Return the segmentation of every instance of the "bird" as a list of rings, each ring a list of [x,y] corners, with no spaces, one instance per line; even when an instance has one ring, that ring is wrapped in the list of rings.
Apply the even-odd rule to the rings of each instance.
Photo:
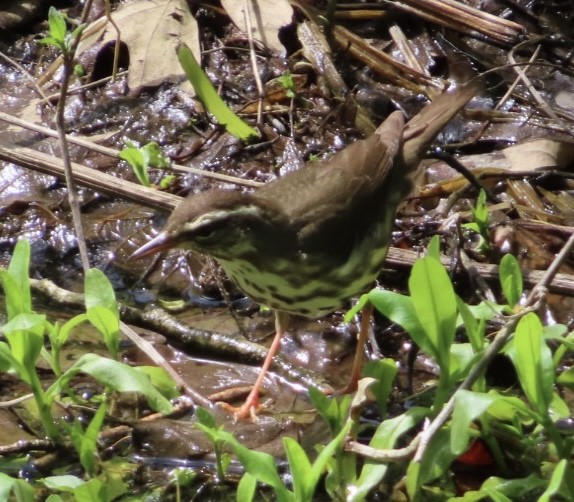
[[[172,248],[190,249],[216,259],[230,279],[251,299],[274,310],[276,334],[252,390],[241,407],[232,409],[239,418],[253,417],[259,405],[259,390],[286,331],[290,314],[315,319],[341,308],[345,302],[369,289],[375,282],[384,262],[390,244],[392,228],[397,208],[412,189],[412,176],[429,145],[449,121],[477,92],[477,83],[470,82],[438,96],[406,124],[402,111],[393,111],[369,138],[356,141],[323,162],[309,162],[300,169],[289,173],[250,192],[230,191],[216,188],[188,196],[174,209],[160,233],[134,252],[131,258],[139,258]],[[368,323],[362,321],[351,379],[346,390],[353,391],[359,378]]]

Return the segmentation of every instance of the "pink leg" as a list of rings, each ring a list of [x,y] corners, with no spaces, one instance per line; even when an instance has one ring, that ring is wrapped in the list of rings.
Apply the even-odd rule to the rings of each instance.
[[[337,392],[337,394],[344,394],[353,392],[357,390],[359,378],[360,380],[363,365],[364,353],[364,349],[366,342],[371,319],[373,311],[372,305],[368,304],[362,309],[361,318],[360,331],[357,343],[354,361],[350,379],[348,384],[342,389]]]
[[[242,406],[238,408],[225,404],[223,405],[225,409],[233,412],[237,418],[243,418],[254,417],[257,409],[259,408],[259,392],[264,380],[265,376],[271,365],[274,357],[280,348],[281,343],[281,339],[288,323],[288,314],[283,312],[275,311],[275,317],[276,333],[260,371],[258,376],[250,392]]]

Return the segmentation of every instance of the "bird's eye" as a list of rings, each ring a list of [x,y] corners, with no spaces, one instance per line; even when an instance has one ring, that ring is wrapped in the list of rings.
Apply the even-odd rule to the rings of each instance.
[[[206,225],[196,229],[193,234],[194,234],[194,238],[202,240],[206,240],[212,238],[215,234],[216,233],[214,228],[210,225]]]

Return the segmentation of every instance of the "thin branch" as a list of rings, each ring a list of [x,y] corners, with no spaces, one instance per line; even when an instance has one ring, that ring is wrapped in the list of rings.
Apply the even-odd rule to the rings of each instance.
[[[69,148],[65,132],[65,109],[67,93],[70,81],[72,75],[75,55],[76,50],[81,38],[80,33],[72,42],[70,47],[63,52],[63,78],[60,91],[60,98],[56,110],[56,124],[61,150],[62,160],[64,167],[69,202],[71,209],[73,223],[75,230],[82,266],[85,273],[90,267],[89,259],[83,226],[79,199],[72,169]],[[91,8],[92,0],[88,0],[85,4],[80,22],[82,24],[87,20],[89,12]]]
[[[534,86],[526,74],[525,70],[518,66],[514,66],[514,70],[523,82],[542,110],[544,111],[546,115],[554,120],[558,121],[559,119],[557,115],[554,111],[544,100],[538,91]],[[512,48],[508,54],[508,59],[511,64],[516,64],[516,60],[514,58],[514,52],[525,45],[532,43],[532,41],[526,41]],[[536,58],[540,50],[540,46],[538,46],[532,56],[531,60]]]

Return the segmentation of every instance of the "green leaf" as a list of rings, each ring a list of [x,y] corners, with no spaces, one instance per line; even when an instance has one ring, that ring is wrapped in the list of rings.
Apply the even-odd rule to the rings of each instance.
[[[433,353],[434,349],[423,328],[418,318],[410,297],[382,289],[376,288],[368,293],[368,299],[376,309],[393,322],[404,328],[409,334],[417,345],[425,352],[429,354]]]
[[[292,478],[293,489],[296,500],[311,500],[318,480],[314,475],[311,464],[305,452],[296,440],[290,437],[283,437],[283,444],[289,465]]]
[[[477,357],[469,343],[458,343],[452,345],[450,350],[449,367],[451,381],[455,381],[464,378],[468,373],[473,362],[475,362]]]
[[[151,186],[151,183],[148,170],[148,165],[143,151],[138,148],[134,145],[128,142],[128,146],[122,149],[119,154],[120,158],[128,162],[130,165],[140,184],[147,187]]]
[[[496,396],[496,400],[493,400],[487,412],[489,417],[500,422],[512,422],[513,420],[528,421],[534,417],[533,413],[524,402],[524,401],[518,398],[509,396],[504,396],[495,391],[491,391],[487,394]]]
[[[238,443],[234,447],[235,452],[240,461],[247,471],[257,479],[273,488],[279,500],[284,501],[292,500],[292,496],[281,480],[276,468],[274,459],[271,455],[261,452],[252,451],[244,447]]]
[[[351,399],[349,395],[335,398],[328,397],[320,391],[314,388],[309,388],[309,396],[312,403],[322,417],[327,423],[332,433],[335,435],[339,433],[346,423],[351,402]]]
[[[75,40],[76,38],[80,37],[84,30],[86,29],[87,25],[88,24],[84,23],[78,26],[71,32],[68,43],[71,45],[71,42]]]
[[[159,185],[160,189],[165,190],[171,187],[174,183],[176,179],[176,175],[168,175],[163,177],[160,181]]]
[[[560,499],[559,495],[569,495],[564,499],[569,499],[571,500],[574,493],[561,494],[561,488],[564,484],[567,491],[569,492],[568,480],[572,480],[573,470],[568,466],[568,462],[566,459],[562,459],[553,470],[550,481],[543,494],[538,498],[538,502],[550,502],[557,499],[552,498],[554,495]]]
[[[453,341],[456,327],[457,310],[455,293],[450,279],[444,267],[436,258],[425,257],[418,260],[413,267],[409,280],[409,289],[413,306],[419,322],[423,329],[433,349],[430,353],[438,362],[442,372],[448,373],[448,367],[450,347]]]
[[[164,155],[159,146],[156,142],[150,142],[141,147],[138,147],[130,141],[126,141],[127,146],[120,151],[120,158],[128,162],[141,185],[149,187],[151,185],[149,174],[149,168],[152,167],[165,169],[170,166],[170,160]]]
[[[102,403],[86,429],[81,432],[81,438],[76,437],[76,441],[74,441],[74,445],[79,457],[81,465],[88,474],[93,475],[96,473],[96,460],[98,437],[103,425],[107,408],[104,402]]]
[[[19,314],[26,314],[32,312],[31,297],[29,282],[29,275],[30,246],[27,240],[19,240],[16,245],[7,270],[0,268],[0,280],[6,296],[6,308],[9,320]]]
[[[206,413],[202,413],[199,419],[210,425],[207,426],[200,422],[196,423],[196,427],[206,433],[214,444],[220,442],[224,442],[233,448],[237,457],[247,472],[260,482],[270,486],[274,490],[279,502],[290,502],[295,500],[293,493],[287,489],[280,477],[273,457],[267,453],[251,450],[242,445],[233,435],[223,430],[212,428],[213,422]],[[252,483],[249,479],[245,483]]]
[[[135,369],[148,377],[154,387],[160,391],[167,399],[175,399],[181,394],[177,385],[165,369],[157,366],[136,366]]]
[[[21,313],[31,313],[32,309],[31,294],[29,280],[30,245],[27,240],[19,240],[16,245],[7,270],[16,281],[18,285],[21,297]]]
[[[484,190],[481,190],[477,199],[476,205],[472,209],[472,213],[473,221],[462,225],[462,228],[478,233],[481,238],[475,247],[478,251],[482,251],[486,250],[490,247],[488,230],[489,218],[489,213],[486,204],[486,194]]]
[[[268,485],[274,489],[279,502],[289,502],[293,500],[293,493],[286,488],[278,473],[274,457],[267,453],[251,450],[242,445],[232,434],[222,430],[216,430],[197,422],[196,427],[208,434],[213,443],[221,441],[229,444],[233,449],[237,457],[247,472],[259,481]]]
[[[35,373],[35,365],[43,345],[44,339],[45,315],[33,314],[19,314],[2,327],[2,331],[5,335],[10,345],[10,351],[12,355],[22,366],[23,373],[19,372],[19,376],[24,379],[27,383],[31,384],[31,375]]]
[[[344,323],[348,323],[366,306],[369,301],[369,297],[370,293],[368,293],[360,296],[356,304],[348,311],[346,313],[344,317]]]
[[[555,391],[552,394],[552,400],[549,407],[549,413],[551,417],[552,415],[552,420],[569,418],[571,414],[571,410],[568,402],[561,396]]]
[[[170,162],[168,158],[164,155],[158,143],[156,142],[150,142],[141,147],[141,148],[147,160],[147,164],[152,167],[164,169],[170,167]]]
[[[451,450],[455,455],[459,455],[465,452],[468,448],[470,437],[470,426],[472,422],[485,413],[488,408],[500,397],[493,394],[478,393],[465,390],[459,390],[456,394],[454,408],[452,417],[451,446]]]
[[[93,478],[88,481],[82,485],[78,486],[74,491],[75,500],[83,502],[98,502],[107,501],[108,499],[106,496],[106,486],[98,478]]]
[[[554,382],[554,375],[552,355],[542,336],[542,325],[536,313],[529,313],[519,320],[514,338],[514,351],[509,353],[515,365],[521,385],[529,401],[542,416],[547,416],[552,397],[552,393]]]
[[[247,472],[242,476],[237,488],[236,498],[237,502],[251,502],[254,500],[256,487],[257,483],[257,479],[253,476]]]
[[[488,209],[486,203],[486,192],[481,189],[477,199],[476,206],[472,209],[473,217],[474,221],[478,224],[481,229],[480,233],[484,235],[488,225],[489,218],[489,214]]]
[[[462,228],[468,229],[476,233],[480,234],[480,228],[477,223],[473,222],[469,222],[462,225]]]
[[[65,19],[61,12],[56,9],[55,7],[51,6],[49,10],[48,17],[50,35],[54,39],[59,43],[64,43],[66,38],[67,28]]]
[[[449,469],[451,463],[455,460],[456,456],[451,450],[451,430],[448,428],[442,428],[434,435],[426,450],[421,462],[419,482],[421,486],[431,482],[444,475]]]
[[[92,376],[99,382],[119,392],[138,392],[145,396],[151,408],[163,414],[167,414],[171,412],[173,408],[169,401],[152,385],[149,379],[141,372],[131,367],[116,361],[93,354],[85,354],[60,378],[54,383],[48,392],[54,392],[60,388],[67,381],[80,371],[84,372]]]
[[[404,413],[392,419],[386,420],[380,424],[372,438],[369,445],[373,448],[380,449],[390,449],[394,448],[401,436],[419,424],[430,412],[428,408],[414,407],[408,410]],[[355,486],[348,486],[349,502],[358,502],[363,500],[373,488],[379,484],[388,470],[388,466],[377,462],[366,460],[360,474]]]
[[[438,235],[434,235],[429,243],[427,250],[427,256],[429,256],[435,258],[440,261],[440,238]]]
[[[19,502],[34,502],[35,498],[32,486],[24,480],[13,478],[4,473],[0,472],[0,500],[16,500]],[[14,497],[10,497],[10,493],[14,493]]]
[[[80,79],[86,76],[86,71],[84,67],[80,64],[76,64],[75,66],[74,64],[73,72],[74,76]]]
[[[294,491],[295,500],[308,501],[313,500],[315,492],[324,471],[326,470],[329,463],[337,463],[336,469],[344,468],[342,450],[343,443],[354,423],[349,420],[341,429],[336,436],[326,446],[322,448],[314,463],[311,465],[305,452],[298,442],[293,439],[288,437],[284,438],[283,442],[291,472]],[[339,476],[343,477],[348,473],[344,472],[339,472]],[[355,458],[349,456],[348,458],[352,460],[354,465]],[[356,469],[352,467],[353,475]],[[329,486],[325,487],[329,492]],[[328,479],[326,483],[328,486]]]
[[[46,316],[43,314],[27,313],[19,314],[3,326],[1,329],[5,334],[10,334],[19,331],[34,331],[40,335],[43,333],[46,320]]]
[[[10,349],[9,345],[4,342],[0,342],[0,371],[4,372],[7,371],[11,368],[15,370],[19,374],[21,373],[22,367],[18,360],[15,359]]]
[[[86,314],[80,314],[65,322],[56,333],[55,340],[52,340],[52,343],[56,343],[60,347],[64,345],[67,341],[73,329],[78,326],[84,322],[88,321],[88,318]]]
[[[51,36],[47,36],[39,40],[39,43],[46,45],[53,46],[57,48],[61,51],[64,52],[66,48],[65,44]]]
[[[499,268],[499,273],[500,283],[505,297],[510,307],[513,307],[519,303],[523,290],[523,283],[522,274],[518,262],[514,256],[510,254],[506,254],[501,260]]]
[[[275,491],[280,501],[287,501],[292,500],[292,494],[285,486],[278,473],[274,457],[266,453],[254,451],[247,448],[240,443],[231,435],[228,441],[232,446],[237,456],[244,467],[250,474],[260,481],[272,487]]]
[[[120,336],[120,326],[119,321],[114,312],[103,306],[93,306],[87,310],[86,316],[89,321],[100,333],[108,350],[113,358],[117,358],[119,348]]]
[[[341,449],[344,441],[354,423],[350,419],[347,423],[331,441],[323,448],[312,466],[311,472],[307,474],[308,478],[308,482],[310,487],[309,500],[312,500],[312,496],[314,492],[322,474],[326,468],[330,460],[335,457],[337,451]]]
[[[49,476],[45,477],[40,480],[46,487],[52,490],[56,490],[61,491],[72,493],[74,489],[84,484],[86,482],[79,477],[72,475],[58,475],[54,476]]]
[[[22,298],[19,286],[15,278],[6,270],[0,268],[0,279],[6,298],[6,310],[8,319],[12,319],[19,314],[23,314],[26,313],[22,303]]]
[[[481,486],[481,490],[491,490],[502,494],[509,498],[506,500],[532,500],[532,496],[546,486],[547,481],[542,479],[532,473],[529,477],[523,478],[506,479],[493,476],[486,480]]]
[[[195,423],[195,427],[202,431],[207,437],[214,445],[221,441],[227,441],[219,436],[222,431],[216,427],[210,427],[203,424],[199,422]]]
[[[292,73],[288,71],[286,73],[276,79],[284,88],[287,91],[285,95],[289,98],[294,98],[296,94],[296,88]]]
[[[196,417],[199,423],[203,425],[208,428],[216,430],[217,426],[215,419],[211,413],[207,409],[200,407],[196,407]]]
[[[363,368],[363,375],[366,377],[376,378],[376,382],[370,385],[369,388],[373,394],[379,408],[379,412],[384,419],[388,402],[394,387],[394,381],[398,371],[397,363],[392,359],[386,358],[381,360],[367,362]]]
[[[474,317],[481,320],[488,321],[493,319],[497,314],[502,314],[505,310],[505,306],[496,304],[492,302],[487,301],[483,301],[477,305],[466,305]]]
[[[85,281],[85,294],[86,316],[90,322],[102,335],[107,348],[114,358],[117,356],[120,338],[120,329],[119,310],[114,291],[109,281],[103,272],[95,268],[90,268],[86,274]]]
[[[407,467],[407,470],[405,476],[405,483],[408,495],[410,500],[417,501],[417,495],[420,493],[422,484],[420,480],[421,478],[421,462],[410,462]],[[419,498],[420,501],[420,495]]]
[[[463,322],[468,338],[475,353],[479,352],[485,348],[485,341],[484,337],[485,327],[485,323],[483,319],[476,318],[469,306],[460,298],[456,295],[457,309]]]
[[[105,274],[101,270],[94,268],[90,268],[86,274],[84,287],[85,291],[85,305],[87,310],[95,306],[103,306],[110,310],[119,321],[119,311],[114,291],[112,286]]]
[[[243,140],[246,140],[252,137],[259,136],[258,132],[249,126],[234,113],[222,100],[196,60],[191,50],[184,44],[180,44],[177,50],[178,59],[188,78],[195,90],[198,97],[206,108],[229,133]]]
[[[560,373],[556,380],[559,384],[567,386],[571,389],[574,389],[574,367],[571,367],[561,373]]]

